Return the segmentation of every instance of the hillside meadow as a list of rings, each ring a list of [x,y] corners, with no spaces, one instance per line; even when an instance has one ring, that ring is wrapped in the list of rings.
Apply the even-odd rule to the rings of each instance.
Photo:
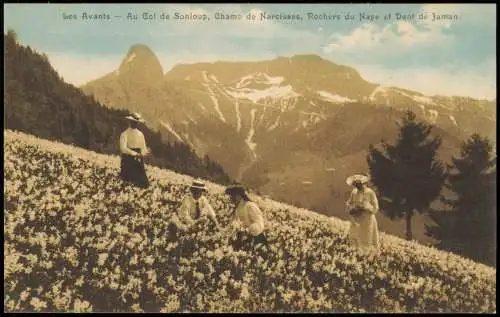
[[[4,130],[5,145],[4,188],[4,308],[10,312],[87,312],[416,312],[496,312],[496,270],[461,257],[381,233],[381,250],[375,258],[369,258],[350,247],[346,240],[350,223],[264,198],[252,196],[262,208],[266,218],[267,234],[271,244],[271,251],[245,249],[235,252],[230,245],[237,228],[230,225],[228,213],[230,206],[221,186],[207,182],[207,197],[218,214],[219,228],[202,221],[176,238],[169,235],[167,227],[181,198],[187,191],[192,178],[148,165],[147,171],[152,186],[145,190],[128,186],[119,179],[119,157],[100,154],[72,146],[45,140],[23,133]]]

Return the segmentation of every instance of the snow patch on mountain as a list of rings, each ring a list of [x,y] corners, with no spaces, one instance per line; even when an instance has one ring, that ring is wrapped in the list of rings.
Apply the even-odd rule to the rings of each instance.
[[[209,75],[209,78],[213,81],[217,83],[219,83],[219,82],[215,76],[213,75]]]
[[[240,113],[239,102],[237,101],[234,103],[236,116],[237,122],[237,132],[240,132],[241,128],[241,115]]]
[[[240,79],[236,85],[238,87],[244,87],[248,85],[248,84],[255,83],[273,85],[279,85],[285,80],[284,77],[280,76],[270,76],[269,74],[260,72],[257,72],[246,75],[240,78]]]
[[[209,81],[206,71],[202,71],[203,80],[204,80],[203,86],[207,89],[209,96],[212,101],[214,105],[214,107],[221,120],[221,121],[226,122],[226,120],[220,108],[218,100],[214,92],[208,83]]]
[[[221,121],[226,122],[226,120],[221,110],[220,109],[218,101],[214,93],[210,87],[209,85],[205,85],[209,92],[209,95],[214,105],[214,107],[219,116],[221,120]]]
[[[134,54],[133,52],[127,60],[126,63],[128,63],[132,61],[136,56],[135,52]]]
[[[398,89],[397,91],[398,93],[416,101],[416,102],[421,103],[428,105],[435,105],[435,103],[431,98],[427,96],[411,95],[403,91]]]
[[[249,81],[254,78],[254,74],[249,74],[251,75],[248,75],[241,77],[239,81],[236,83],[236,87],[239,88],[243,87],[245,84],[249,84],[246,82]]]
[[[429,116],[428,120],[433,123],[435,123],[437,121],[438,115],[438,111],[433,109],[429,110],[428,109],[429,115]]]
[[[419,108],[421,109],[424,116],[429,122],[434,123],[436,122],[438,117],[439,113],[437,110],[433,109],[426,109],[426,106],[421,104],[418,104]]]
[[[285,79],[281,76],[270,76],[268,73],[256,72],[241,77],[236,83],[234,87],[227,88],[222,92],[233,98],[240,99],[246,99],[251,101],[257,103],[263,99],[269,99],[273,101],[279,99],[286,99],[300,96],[301,95],[294,91],[291,85],[282,86],[280,85]],[[257,84],[267,86],[265,89],[255,89],[246,87],[252,84]]]
[[[160,124],[164,127],[176,137],[179,141],[183,142],[183,140],[174,130],[170,125],[168,122],[160,121]]]
[[[454,125],[457,126],[458,126],[458,125],[455,118],[453,117],[455,116],[450,115],[449,118]]]
[[[295,98],[291,99],[280,99],[280,108],[282,113],[286,111],[294,109],[297,104],[297,99]]]
[[[300,96],[299,94],[294,91],[291,85],[287,85],[285,86],[273,86],[263,90],[252,89],[246,88],[242,88],[238,90],[226,90],[226,93],[235,98],[240,99],[247,99],[253,102],[258,102],[258,101],[266,98],[279,99],[285,99],[294,98]]]
[[[266,111],[267,108],[265,106],[260,116],[259,121],[257,127],[257,128],[261,125],[264,120]]]
[[[280,116],[277,116],[276,120],[268,129],[268,131],[272,131],[273,130],[279,125],[280,120]]]
[[[208,75],[207,76],[207,71],[202,71],[202,75],[204,83],[205,82],[209,82]]]
[[[267,79],[267,83],[274,85],[278,85],[282,83],[284,81],[284,77],[280,76],[272,77],[267,74],[264,73],[263,76]]]
[[[252,141],[255,131],[254,123],[256,115],[256,109],[251,109],[250,113],[251,115],[251,119],[249,132],[247,137],[245,141],[250,149],[253,153],[255,157],[255,149],[257,145],[256,143]]]
[[[433,100],[430,97],[426,96],[410,96],[411,98],[417,102],[420,102],[426,104],[433,105],[435,104]]]
[[[239,105],[240,107],[239,101],[236,100],[234,106],[235,104],[235,109],[237,121],[237,132],[239,133],[241,129],[242,123],[240,109]],[[240,83],[236,83],[236,88],[240,89]],[[223,90],[219,90],[224,93],[223,94],[227,95],[227,92]]]
[[[324,99],[330,102],[337,103],[351,102],[355,100],[353,100],[347,97],[345,97],[335,94],[330,93],[326,91],[317,91],[318,94]]]
[[[375,101],[377,93],[378,94],[382,94],[386,99],[387,104],[388,104],[387,95],[388,97],[387,91],[387,87],[379,86],[378,87],[374,89],[374,91],[370,94],[369,98],[371,101]]]

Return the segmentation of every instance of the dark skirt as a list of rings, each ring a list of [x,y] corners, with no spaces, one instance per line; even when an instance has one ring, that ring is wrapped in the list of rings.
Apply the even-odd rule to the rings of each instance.
[[[135,157],[130,155],[122,154],[121,159],[121,167],[120,176],[123,181],[129,182],[135,185],[143,188],[147,188],[149,186],[149,182],[145,170],[144,161],[142,157]]]

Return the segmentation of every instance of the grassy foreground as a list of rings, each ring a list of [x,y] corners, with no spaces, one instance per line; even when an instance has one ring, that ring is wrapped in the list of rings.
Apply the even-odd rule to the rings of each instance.
[[[4,306],[6,311],[120,311],[173,312],[177,311],[230,312],[455,312],[496,312],[496,270],[461,257],[381,233],[382,248],[377,257],[370,260],[350,247],[347,242],[348,223],[274,201],[255,197],[265,214],[272,251],[244,250],[236,252],[230,247],[234,231],[227,216],[229,205],[221,186],[209,183],[207,196],[217,212],[221,227],[215,230],[210,223],[201,222],[173,241],[166,230],[175,208],[193,180],[189,177],[150,166],[146,168],[152,185],[147,191],[125,185],[118,177],[120,157],[103,155],[21,133],[4,130],[5,143],[4,188]]]

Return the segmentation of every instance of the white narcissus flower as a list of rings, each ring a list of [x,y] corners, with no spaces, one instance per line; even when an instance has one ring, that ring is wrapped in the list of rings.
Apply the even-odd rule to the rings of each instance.
[[[98,264],[99,266],[103,266],[109,255],[107,254],[109,253],[100,253],[98,256]]]
[[[145,263],[149,265],[152,265],[154,263],[155,259],[153,256],[147,256],[144,260]]]
[[[30,304],[36,311],[40,311],[46,308],[47,308],[47,304],[45,301],[41,301],[39,298],[35,297],[33,297],[30,302]]]
[[[87,312],[91,310],[91,306],[89,302],[87,301],[81,301],[81,300],[77,298],[74,303],[74,305],[73,310],[76,312]]]
[[[144,312],[138,303],[136,303],[132,305],[131,308],[133,312],[137,313]]]

